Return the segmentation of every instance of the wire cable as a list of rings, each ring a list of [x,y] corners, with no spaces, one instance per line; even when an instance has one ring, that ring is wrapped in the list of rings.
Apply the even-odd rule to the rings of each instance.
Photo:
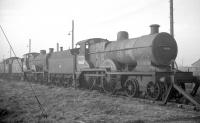
[[[29,83],[29,87],[30,86],[35,98],[36,99],[40,109],[42,113],[42,117],[43,115],[46,119],[47,117],[47,113],[44,108],[42,104],[40,103],[39,98],[38,98],[34,89],[31,84],[32,83],[27,82]],[[12,46],[5,33],[1,25],[0,26],[1,30],[3,33],[6,39],[6,40],[10,47],[15,57],[17,57]],[[20,63],[18,58],[17,61],[22,71],[23,71],[23,67]]]

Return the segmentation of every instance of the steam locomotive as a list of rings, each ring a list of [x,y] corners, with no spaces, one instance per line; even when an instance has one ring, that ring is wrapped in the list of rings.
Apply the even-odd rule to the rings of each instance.
[[[54,52],[52,47],[47,54],[45,50],[41,50],[40,53],[26,53],[21,59],[16,57],[9,58],[0,63],[0,77],[5,78],[9,77],[18,79],[22,78],[29,81],[39,81],[43,83],[54,83],[59,85],[68,86],[73,85],[77,87],[91,89],[96,89],[114,93],[119,90],[124,91],[129,97],[138,97],[143,96],[153,100],[161,100],[166,103],[169,99],[174,99],[179,100],[184,97],[195,105],[200,106],[199,102],[194,99],[200,84],[199,79],[190,72],[183,72],[175,68],[174,62],[176,58],[178,50],[176,41],[171,35],[165,32],[159,32],[159,25],[154,24],[150,26],[151,28],[151,33],[137,38],[129,38],[128,32],[124,31],[118,32],[117,41],[108,41],[107,39],[95,38],[84,40],[77,43],[77,47],[73,49],[65,50],[61,47],[60,51]],[[188,89],[188,84],[191,85]]]

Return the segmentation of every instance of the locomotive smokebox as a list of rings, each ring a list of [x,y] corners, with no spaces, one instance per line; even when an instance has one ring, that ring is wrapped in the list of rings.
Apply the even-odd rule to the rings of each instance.
[[[40,54],[44,55],[45,53],[46,55],[46,50],[40,50]]]
[[[150,25],[151,30],[150,34],[152,34],[159,33],[159,29],[160,25],[156,24],[151,24],[153,25]]]
[[[119,33],[118,31],[117,37],[117,41],[129,39],[129,35],[128,32],[124,31],[120,31]]]
[[[49,53],[53,53],[54,51],[54,49],[53,48],[49,48]]]

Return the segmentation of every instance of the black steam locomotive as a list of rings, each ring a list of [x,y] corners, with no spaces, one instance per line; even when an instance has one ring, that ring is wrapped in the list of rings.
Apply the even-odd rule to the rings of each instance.
[[[166,103],[170,99],[180,100],[184,97],[195,105],[200,107],[200,105],[194,98],[199,87],[199,80],[194,76],[192,72],[183,72],[176,69],[174,62],[177,55],[177,45],[175,39],[170,34],[163,32],[159,33],[159,25],[154,24],[150,26],[151,28],[151,33],[137,38],[131,38],[130,40],[128,33],[124,31],[119,32],[117,36],[117,41],[109,41],[106,39],[96,38],[84,40],[77,43],[77,48],[66,50],[61,49],[60,51],[54,52],[52,47],[47,54],[45,50],[41,50],[40,53],[27,53],[21,59],[15,57],[7,59],[0,63],[0,76],[3,78],[9,77],[14,78],[22,78],[29,81],[39,81],[43,83],[53,83],[68,86],[72,85],[83,88],[92,89],[99,89],[108,92],[124,91],[128,96],[135,97],[146,97],[155,100],[162,100]],[[13,70],[20,67],[21,69]],[[18,64],[15,63],[17,59]]]

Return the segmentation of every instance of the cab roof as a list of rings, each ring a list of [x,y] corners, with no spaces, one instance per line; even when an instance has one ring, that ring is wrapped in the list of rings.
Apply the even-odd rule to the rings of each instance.
[[[108,40],[107,39],[97,38],[90,38],[92,39],[88,39],[77,42],[76,46],[77,45],[80,45],[84,43],[85,44],[93,44],[101,42],[107,42]]]

